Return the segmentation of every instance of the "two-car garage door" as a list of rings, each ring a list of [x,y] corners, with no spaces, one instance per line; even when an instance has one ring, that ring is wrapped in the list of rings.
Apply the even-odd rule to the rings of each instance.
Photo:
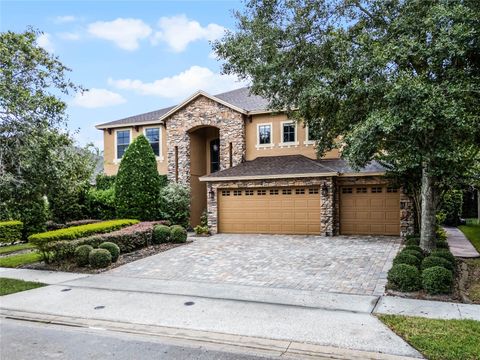
[[[225,233],[259,233],[282,234],[320,234],[320,200],[319,187],[283,187],[281,188],[241,189],[219,189],[218,194],[218,221],[219,231]]]

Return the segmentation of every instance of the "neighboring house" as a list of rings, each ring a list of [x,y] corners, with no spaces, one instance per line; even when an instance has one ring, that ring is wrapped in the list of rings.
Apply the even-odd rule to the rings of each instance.
[[[268,101],[258,96],[250,95],[247,87],[212,96],[200,90],[179,105],[98,125],[96,127],[104,131],[104,167],[106,175],[116,174],[123,153],[134,138],[143,133],[150,142],[156,155],[159,173],[168,175],[169,179],[191,188],[191,226],[199,225],[201,213],[208,208],[208,222],[211,232],[301,234],[335,235],[340,234],[403,235],[413,230],[412,202],[402,191],[389,185],[384,176],[384,168],[374,163],[359,171],[352,171],[340,157],[339,150],[331,150],[321,159],[316,159],[315,142],[308,136],[308,128],[289,120],[285,114],[274,113],[268,109]]]

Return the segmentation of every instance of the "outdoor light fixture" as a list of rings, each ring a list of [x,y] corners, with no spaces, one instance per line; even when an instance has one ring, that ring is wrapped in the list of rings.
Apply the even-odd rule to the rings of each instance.
[[[212,199],[213,201],[215,194],[215,193],[212,188],[210,188],[209,192],[209,196],[211,200]]]
[[[322,187],[321,185],[321,190],[322,196],[328,196],[328,187],[327,182],[323,182]]]

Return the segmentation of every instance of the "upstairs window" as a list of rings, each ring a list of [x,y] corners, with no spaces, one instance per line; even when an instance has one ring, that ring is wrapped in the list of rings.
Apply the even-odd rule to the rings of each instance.
[[[145,131],[145,136],[151,145],[154,153],[156,157],[160,157],[160,128],[156,127],[155,128],[151,127],[153,128],[146,128]]]
[[[271,144],[271,125],[269,124],[262,124],[258,126],[258,144],[261,145],[267,145]]]
[[[118,130],[120,131],[116,131],[116,157],[117,159],[121,159],[130,143],[130,130]]]
[[[294,122],[284,122],[286,123],[282,123],[282,142],[285,143],[294,143],[296,140],[296,126]]]

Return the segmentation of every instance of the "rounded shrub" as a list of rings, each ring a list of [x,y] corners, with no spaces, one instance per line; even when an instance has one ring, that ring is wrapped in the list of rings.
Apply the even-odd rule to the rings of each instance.
[[[76,247],[74,251],[74,257],[75,261],[78,266],[85,266],[90,263],[89,262],[89,255],[90,253],[93,249],[93,247],[89,245],[81,245],[77,247]]]
[[[100,249],[105,249],[110,252],[112,258],[111,260],[112,262],[116,262],[117,261],[120,254],[120,249],[115,243],[111,242],[103,242],[97,247]]]
[[[421,261],[422,261],[424,257],[423,253],[416,250],[409,249],[405,249],[400,253],[404,254],[408,254],[412,255],[416,257]]]
[[[163,225],[157,225],[154,227],[153,234],[153,242],[156,244],[164,243],[169,241],[170,239],[171,231],[169,226]]]
[[[425,269],[422,273],[422,284],[427,293],[432,295],[439,294],[446,294],[451,292],[453,280],[453,275],[451,271],[441,266],[436,266]]]
[[[397,265],[402,264],[412,265],[418,268],[420,266],[421,260],[414,255],[407,253],[401,252],[395,257],[393,261],[393,265]]]
[[[445,258],[429,255],[431,256],[426,257],[422,262],[421,267],[422,270],[436,266],[440,266],[445,268],[449,270],[453,270],[453,266],[450,261],[446,260]]]
[[[447,249],[448,251],[449,247],[448,242],[446,241],[437,241],[436,245],[437,249]]]
[[[182,243],[186,242],[187,238],[187,231],[182,226],[178,225],[174,225],[170,227],[170,238],[172,242],[178,243]]]
[[[406,246],[405,246],[403,250],[414,250],[419,252],[423,254],[424,253],[421,247],[417,245],[408,245]]]
[[[418,246],[420,242],[420,237],[417,235],[408,235],[406,238],[405,244],[408,246],[409,245],[416,245]]]
[[[456,260],[452,253],[447,249],[435,249],[429,254],[432,256],[441,257],[449,261],[454,265],[456,264]]]
[[[106,267],[110,265],[112,261],[112,257],[109,251],[105,249],[94,249],[90,251],[89,256],[89,262],[92,267],[97,268],[102,268]]]
[[[389,283],[392,288],[400,291],[409,292],[419,290],[421,286],[421,279],[419,270],[415,266],[406,264],[399,264],[393,266],[388,273],[387,279]]]

